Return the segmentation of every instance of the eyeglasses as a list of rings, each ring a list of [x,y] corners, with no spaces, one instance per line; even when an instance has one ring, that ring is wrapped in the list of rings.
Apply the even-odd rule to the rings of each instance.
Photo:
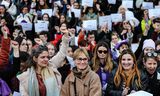
[[[98,50],[98,53],[102,54],[102,53],[106,54],[107,52],[107,50]]]
[[[157,57],[158,55],[158,53],[154,52],[150,52],[146,53],[146,56],[151,57]]]
[[[76,59],[80,62],[81,61],[87,61],[89,59],[87,58],[78,58]]]

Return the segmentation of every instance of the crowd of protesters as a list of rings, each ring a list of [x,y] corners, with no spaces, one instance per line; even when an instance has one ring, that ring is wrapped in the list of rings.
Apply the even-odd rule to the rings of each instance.
[[[160,16],[154,15],[156,14],[151,15],[150,9],[160,9],[160,0],[133,0],[133,8],[128,8],[123,5],[123,0],[116,0],[115,4],[109,2],[111,0],[88,0],[89,1],[93,1],[93,6],[84,5],[83,2],[88,1],[86,0],[0,0],[0,96],[11,96],[16,93],[22,96],[125,96],[141,90],[153,94],[153,96],[160,96],[160,50]],[[110,18],[111,24],[109,24],[108,19],[102,24],[100,24],[100,17],[113,16],[112,14],[121,14],[122,20],[116,22]],[[37,31],[37,28],[36,23],[41,22],[47,24],[47,28],[41,28],[45,30]],[[96,20],[96,25],[94,23],[86,28],[84,21]],[[143,3],[152,3],[154,8],[144,8]],[[133,14],[132,18],[128,19],[127,15],[128,13]],[[131,46],[135,43],[139,45],[136,49]],[[77,16],[78,13],[73,10],[80,11],[80,16]],[[44,11],[45,9],[52,10],[51,12]],[[96,29],[92,26],[96,26]]]

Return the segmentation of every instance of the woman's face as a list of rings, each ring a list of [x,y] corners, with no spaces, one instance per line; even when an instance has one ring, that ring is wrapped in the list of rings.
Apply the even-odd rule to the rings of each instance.
[[[115,44],[119,43],[118,42],[118,37],[115,35],[113,35],[112,38],[112,42]]]
[[[80,53],[78,57],[77,58],[76,57],[75,64],[78,70],[85,70],[83,69],[87,68],[88,64],[88,60],[87,56],[83,53]]]
[[[144,65],[148,73],[152,75],[152,73],[153,75],[156,70],[158,65],[156,60],[152,58],[148,58],[146,62],[145,61]]]
[[[35,62],[37,62],[36,68],[37,67],[42,67],[40,68],[48,66],[49,56],[48,51],[44,51],[40,54],[39,54],[38,58],[35,58]]]
[[[53,57],[55,54],[55,49],[53,45],[49,44],[50,45],[47,45],[49,56],[49,57]]]
[[[144,55],[146,55],[146,53],[153,52],[155,50],[151,47],[148,47],[144,48]]]
[[[148,15],[148,10],[145,10],[144,13],[144,15]]]
[[[105,59],[107,55],[108,51],[106,47],[100,46],[97,51],[98,57],[101,59]]]
[[[93,8],[89,8],[89,13],[93,13]]]
[[[122,57],[121,61],[122,67],[125,71],[131,70],[132,69],[134,65],[134,61],[133,57],[129,54],[124,54]]]
[[[73,57],[73,51],[71,47],[70,47],[68,48],[67,49],[67,55],[71,57]]]
[[[23,15],[24,14],[28,13],[28,8],[26,7],[25,6],[22,10]]]
[[[126,29],[128,28],[129,24],[129,22],[128,21],[124,21],[123,24],[123,28]]]
[[[23,39],[20,45],[20,51],[25,52],[29,51],[28,50],[27,41],[24,39]]]
[[[60,31],[62,31],[67,29],[67,26],[64,22],[60,27]]]
[[[61,15],[60,19],[60,23],[66,22],[64,21],[66,20],[64,16],[65,15]]]
[[[45,3],[44,0],[39,0],[39,3],[42,7]]]
[[[120,12],[123,16],[124,15],[126,10],[124,9],[126,8],[120,8]]]
[[[43,15],[43,20],[45,21],[49,21],[49,19],[48,15]]]

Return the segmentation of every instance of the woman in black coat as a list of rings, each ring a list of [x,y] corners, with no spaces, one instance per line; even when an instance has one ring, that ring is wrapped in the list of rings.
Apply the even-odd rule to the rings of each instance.
[[[158,63],[157,54],[158,53],[152,52],[148,53],[144,56],[144,66],[145,70],[142,71],[146,74],[148,83],[146,84],[148,84],[146,90],[148,92],[152,94],[154,95],[152,96],[160,96],[160,90],[159,92],[160,86],[160,73],[158,72],[157,71],[158,64],[157,61]]]
[[[141,74],[137,67],[136,59],[135,56],[132,51],[128,49],[129,50],[124,50],[120,56],[119,59],[119,64],[118,69],[113,71],[111,77],[110,77],[107,85],[106,92],[105,96],[125,96],[131,93],[136,92],[136,91],[145,89],[146,81],[145,82],[146,78],[142,76],[145,76]]]

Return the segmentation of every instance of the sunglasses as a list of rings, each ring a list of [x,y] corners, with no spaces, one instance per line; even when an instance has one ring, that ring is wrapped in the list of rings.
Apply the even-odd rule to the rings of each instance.
[[[89,59],[87,58],[77,58],[78,61],[87,61]]]
[[[146,56],[151,57],[157,57],[158,55],[158,53],[153,52],[150,52],[146,53]]]
[[[106,54],[108,52],[105,50],[98,50],[98,53],[102,54],[102,53]]]

